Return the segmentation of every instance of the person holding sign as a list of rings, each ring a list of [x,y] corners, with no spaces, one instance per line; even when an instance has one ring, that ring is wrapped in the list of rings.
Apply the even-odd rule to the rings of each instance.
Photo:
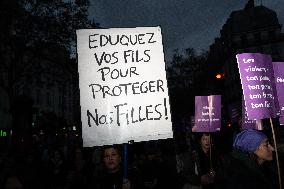
[[[196,140],[198,144],[197,148],[190,151],[187,151],[180,155],[179,159],[182,163],[180,164],[184,165],[180,168],[180,175],[182,184],[184,189],[212,189],[216,187],[214,187],[215,177],[216,173],[215,173],[217,161],[215,158],[211,161],[209,156],[210,152],[210,137],[208,133],[203,133],[198,135]],[[215,154],[213,157],[216,157]]]
[[[269,144],[267,136],[261,132],[256,130],[251,129],[247,129],[242,131],[236,135],[233,145],[234,150],[230,155],[229,159],[226,160],[222,168],[222,178],[218,184],[218,188],[223,189],[253,189],[251,188],[260,189],[272,189],[277,188],[274,183],[270,172],[265,166],[265,162],[273,160],[273,147]]]
[[[102,157],[101,157],[104,168],[104,171],[97,176],[97,178],[94,178],[92,187],[88,187],[90,188],[97,189],[132,189],[136,188],[132,185],[134,185],[129,179],[123,178],[123,168],[121,164],[122,162],[121,152],[118,146],[112,145],[110,146],[105,146],[102,151]]]

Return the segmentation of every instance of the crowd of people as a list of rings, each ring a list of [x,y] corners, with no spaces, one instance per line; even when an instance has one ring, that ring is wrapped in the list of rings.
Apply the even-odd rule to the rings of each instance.
[[[123,153],[123,146],[119,145],[114,145],[89,148],[83,148],[79,143],[71,145],[50,145],[38,144],[31,149],[33,150],[21,155],[16,154],[11,150],[2,151],[0,157],[0,188],[7,189],[73,189],[77,188],[96,189],[160,189],[164,188],[191,189],[249,189],[253,188],[262,189],[274,189],[279,188],[278,183],[277,169],[274,157],[273,148],[269,143],[269,139],[263,132],[249,129],[236,133],[232,142],[232,149],[229,151],[220,150],[221,148],[214,144],[214,134],[206,133],[191,134],[184,144],[179,144],[173,139],[143,142],[128,145],[127,163],[125,163]]]

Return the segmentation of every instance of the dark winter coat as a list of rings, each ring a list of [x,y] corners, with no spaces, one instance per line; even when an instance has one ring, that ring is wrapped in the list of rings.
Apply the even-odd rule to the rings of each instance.
[[[94,177],[89,183],[88,188],[93,189],[122,189],[123,183],[123,171],[121,168],[120,170],[114,173],[109,173],[104,170],[103,170],[95,176]],[[140,178],[138,173],[134,170],[130,169],[132,170],[128,170],[128,180],[129,180],[131,185],[131,189],[140,189],[141,184],[139,178]]]
[[[277,188],[272,184],[274,183],[268,177],[269,173],[264,170],[256,161],[249,157],[249,155],[239,151],[233,151],[227,159],[223,163],[223,167],[219,171],[217,186],[218,189],[273,189]]]
[[[181,161],[182,167],[181,165],[180,175],[180,179],[181,185],[186,184],[188,184],[196,186],[200,186],[201,184],[201,176],[207,174],[210,170],[210,160],[208,156],[200,149],[196,149],[198,150],[187,151],[184,153],[179,155],[179,161]],[[213,169],[216,170],[217,168],[217,158],[216,160],[217,155],[213,152],[212,157]],[[206,186],[203,186],[203,188],[214,188],[214,184],[210,184]]]

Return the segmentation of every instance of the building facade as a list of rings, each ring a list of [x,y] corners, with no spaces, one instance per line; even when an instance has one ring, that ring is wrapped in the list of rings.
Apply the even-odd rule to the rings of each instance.
[[[220,37],[215,39],[215,43],[210,46],[209,59],[208,58],[209,63],[215,64],[215,73],[220,72],[224,73],[224,80],[222,84],[222,104],[229,105],[238,102],[241,108],[242,91],[239,72],[236,59],[236,54],[249,52],[254,53],[262,53],[271,55],[273,61],[284,61],[284,33],[281,33],[281,25],[280,25],[275,11],[271,10],[264,6],[260,5],[256,6],[253,0],[249,0],[244,9],[232,12],[220,32]]]

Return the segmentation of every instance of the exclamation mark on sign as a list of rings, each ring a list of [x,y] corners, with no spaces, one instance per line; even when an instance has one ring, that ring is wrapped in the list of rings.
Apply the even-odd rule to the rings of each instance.
[[[167,103],[166,98],[164,98],[164,102],[165,114],[165,119],[167,120],[168,119],[167,112]]]

